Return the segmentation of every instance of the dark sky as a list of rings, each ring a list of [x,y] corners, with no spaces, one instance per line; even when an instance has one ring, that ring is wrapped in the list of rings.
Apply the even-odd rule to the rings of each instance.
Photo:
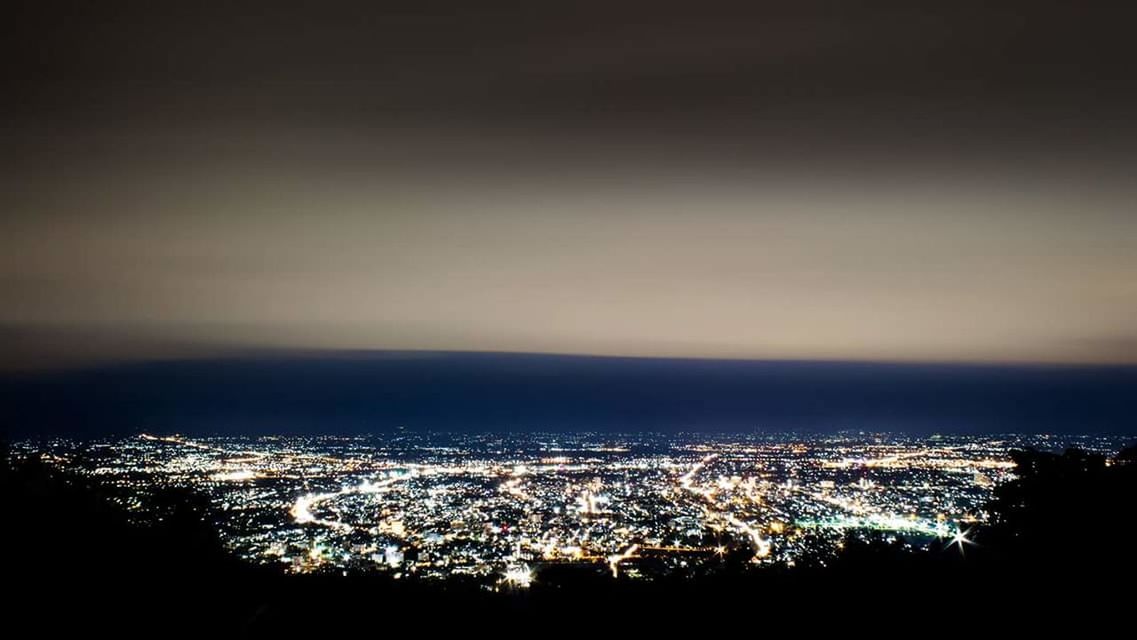
[[[388,432],[402,426],[412,431],[512,432],[767,432],[796,430],[819,433],[847,430],[913,433],[1137,433],[1131,402],[1137,394],[1137,367],[991,366],[590,357],[519,354],[340,352],[121,364],[109,367],[0,378],[0,436],[131,434],[136,432],[210,434],[359,433]]]
[[[6,368],[59,368],[122,360],[216,356],[251,349],[409,349],[814,360],[1109,363],[1137,363],[1137,185],[1132,22],[1111,3],[710,2],[448,2],[291,3],[19,2],[6,8],[0,38],[3,71],[0,249],[0,355]]]

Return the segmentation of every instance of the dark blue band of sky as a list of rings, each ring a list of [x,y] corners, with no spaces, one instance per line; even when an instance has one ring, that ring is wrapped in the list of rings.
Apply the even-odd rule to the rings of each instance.
[[[1133,433],[1132,402],[1137,396],[1137,367],[1070,367],[650,359],[478,353],[371,353],[367,354],[256,357],[126,364],[77,371],[8,377],[0,383],[0,421],[12,437],[57,434],[98,435],[146,430],[228,434],[380,432],[403,426],[411,430],[480,431],[721,431],[859,429],[914,432],[986,432]]]

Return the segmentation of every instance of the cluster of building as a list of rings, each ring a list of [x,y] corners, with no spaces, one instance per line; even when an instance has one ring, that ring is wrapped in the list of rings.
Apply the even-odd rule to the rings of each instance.
[[[996,485],[1014,473],[1008,452],[1025,446],[1048,449],[1071,446],[1108,452],[1118,445],[1108,438],[1032,436],[936,436],[928,438],[858,433],[832,435],[580,434],[418,434],[401,432],[365,437],[198,438],[145,435],[115,441],[23,443],[23,448],[97,479],[139,520],[156,517],[156,496],[167,487],[188,488],[209,499],[209,515],[228,549],[251,562],[283,565],[289,571],[388,572],[393,576],[438,579],[468,578],[489,585],[523,586],[552,567],[575,567],[625,578],[649,578],[679,572],[712,572],[727,565],[793,563],[835,549],[847,535],[876,531],[912,542],[958,539],[969,526],[986,518],[983,508]]]

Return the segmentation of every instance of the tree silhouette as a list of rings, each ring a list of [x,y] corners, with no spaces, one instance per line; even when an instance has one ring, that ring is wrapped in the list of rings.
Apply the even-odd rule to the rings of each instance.
[[[851,620],[869,610],[888,614],[892,621],[942,614],[941,602],[950,602],[956,615],[974,614],[977,620],[1016,620],[1014,629],[1023,630],[1026,620],[1099,614],[1102,619],[1127,612],[1128,581],[1136,574],[1130,538],[1137,485],[1136,451],[1130,447],[1112,458],[1073,449],[1060,455],[1028,450],[1014,453],[1017,478],[997,488],[988,508],[992,521],[968,535],[976,542],[963,555],[940,540],[916,551],[902,539],[863,533],[846,537],[841,553],[801,562],[798,567],[754,569],[741,549],[731,570],[645,582],[606,579],[604,572],[540,576],[528,592],[489,593],[474,582],[431,583],[396,581],[384,576],[288,575],[247,565],[224,553],[209,520],[209,505],[192,492],[155,489],[150,501],[162,520],[140,527],[114,502],[114,490],[30,458],[13,465],[7,453],[0,474],[0,502],[11,516],[4,524],[9,620],[57,629],[131,631],[246,629],[268,633],[365,629],[376,623],[366,612],[385,611],[384,622],[415,620],[431,629],[496,620],[539,627],[569,612],[603,612],[614,603],[640,628],[669,627],[688,616],[705,614],[726,620],[751,614],[796,616],[802,605],[823,606],[829,618],[810,615],[786,618],[812,627],[827,620]]]

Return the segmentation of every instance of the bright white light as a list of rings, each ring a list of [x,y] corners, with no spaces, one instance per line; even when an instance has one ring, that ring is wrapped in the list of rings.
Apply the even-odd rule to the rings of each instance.
[[[963,554],[965,545],[974,545],[973,541],[967,537],[969,530],[958,529],[949,542],[947,547],[954,545],[958,546],[961,554]]]
[[[250,480],[257,477],[256,473],[250,470],[238,470],[238,471],[218,473],[211,476],[211,480],[225,482],[233,482]]]
[[[521,565],[507,569],[504,575],[505,581],[509,585],[521,588],[527,588],[531,585],[533,578],[532,571],[528,565]]]

